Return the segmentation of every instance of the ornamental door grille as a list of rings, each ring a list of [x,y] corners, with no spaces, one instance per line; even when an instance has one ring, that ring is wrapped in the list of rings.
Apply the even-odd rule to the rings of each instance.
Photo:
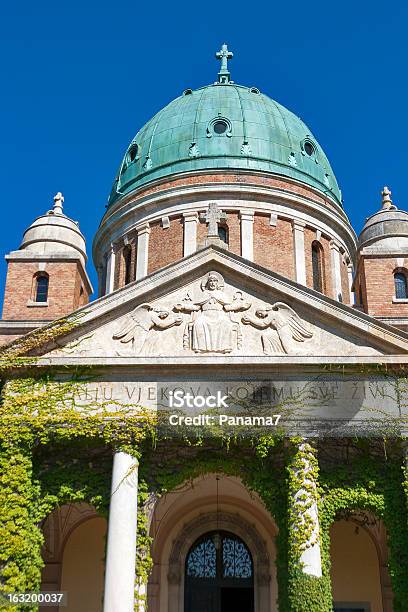
[[[185,577],[185,612],[254,612],[253,563],[250,552],[242,540],[230,532],[216,531],[206,534],[198,539],[192,546],[186,558]]]

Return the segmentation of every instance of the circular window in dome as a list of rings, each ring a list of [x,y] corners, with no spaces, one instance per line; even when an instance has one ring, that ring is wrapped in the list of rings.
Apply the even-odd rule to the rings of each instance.
[[[223,134],[227,131],[228,127],[228,126],[226,122],[222,120],[219,120],[214,123],[213,128],[214,132],[219,135]]]
[[[259,89],[255,87],[251,87],[250,90],[250,92],[256,94],[260,94],[260,90]]]
[[[301,146],[303,155],[306,155],[313,158],[317,161],[317,150],[316,146],[313,141],[309,138],[306,138],[302,141]]]
[[[307,141],[304,146],[305,151],[307,155],[311,156],[313,155],[315,150],[313,145],[309,142]]]
[[[137,144],[133,143],[129,149],[127,155],[127,161],[128,163],[132,163],[138,159],[138,154],[139,148]]]
[[[232,137],[232,129],[231,124],[229,120],[223,117],[217,117],[216,119],[212,120],[209,124],[207,128],[207,137],[210,137],[214,135],[219,136],[225,136]]]
[[[189,89],[184,90],[183,94],[184,96],[189,95],[190,95],[194,92],[193,91],[191,88],[187,88]]]

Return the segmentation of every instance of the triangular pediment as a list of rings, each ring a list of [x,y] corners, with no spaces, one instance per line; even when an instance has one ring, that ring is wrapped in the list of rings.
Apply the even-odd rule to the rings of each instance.
[[[278,358],[359,357],[406,354],[408,350],[408,335],[371,317],[219,248],[208,247],[139,281],[133,283],[86,306],[74,314],[75,324],[71,330],[37,352],[59,360],[63,358],[112,359],[148,359],[164,357],[197,359],[239,357]]]

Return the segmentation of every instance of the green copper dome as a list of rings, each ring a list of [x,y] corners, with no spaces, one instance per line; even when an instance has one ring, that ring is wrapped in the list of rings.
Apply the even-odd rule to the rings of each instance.
[[[158,113],[140,130],[132,141],[122,162],[109,199],[109,205],[121,196],[150,181],[182,173],[216,169],[260,171],[295,179],[331,195],[340,204],[341,194],[335,177],[326,156],[309,129],[300,118],[255,88],[250,88],[230,83],[228,79],[193,91],[187,90]]]

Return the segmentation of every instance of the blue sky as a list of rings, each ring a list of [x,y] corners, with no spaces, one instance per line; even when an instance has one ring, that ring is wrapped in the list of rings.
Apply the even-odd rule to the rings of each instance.
[[[343,192],[345,208],[356,231],[360,230],[366,216],[378,209],[382,185],[390,185],[395,203],[408,210],[408,183],[405,171],[408,141],[407,102],[407,38],[408,8],[404,2],[346,1],[335,3],[315,1],[269,2],[181,1],[119,2],[49,2],[3,3],[0,15],[1,123],[0,173],[2,185],[1,253],[18,248],[24,230],[34,218],[51,208],[53,195],[61,189],[65,197],[65,212],[80,222],[91,254],[91,242],[104,210],[113,179],[122,155],[132,137],[153,114],[188,87],[195,88],[214,81],[219,67],[213,55],[225,40],[235,54],[230,66],[235,82],[257,87],[299,115],[309,126],[326,151]],[[6,268],[2,256],[0,262],[0,291],[4,281]],[[94,282],[95,276],[91,263],[89,271]]]

